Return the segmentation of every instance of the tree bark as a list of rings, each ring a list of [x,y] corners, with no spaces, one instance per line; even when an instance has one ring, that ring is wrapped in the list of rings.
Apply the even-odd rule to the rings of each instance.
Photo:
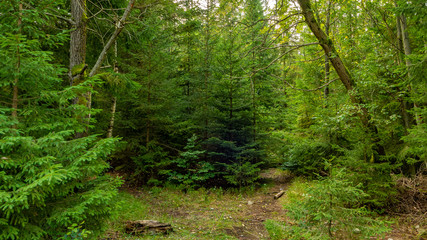
[[[401,53],[405,51],[404,50],[402,38],[403,35],[402,32],[400,15],[396,16],[396,37],[397,57],[397,64],[400,65],[403,63],[404,55]],[[399,98],[401,113],[402,117],[403,125],[405,129],[405,134],[407,134],[407,130],[411,127],[411,117],[408,112],[407,110],[410,109],[410,104],[403,98]]]
[[[71,16],[74,23],[74,29],[71,33],[70,38],[70,59],[69,74],[70,86],[74,85],[82,80],[84,73],[82,72],[73,75],[73,68],[78,65],[84,65],[85,61],[86,53],[87,29],[87,11],[86,0],[71,0]]]
[[[351,102],[355,104],[360,106],[361,111],[362,112],[358,114],[368,133],[372,135],[374,144],[375,144],[374,150],[380,155],[385,155],[385,151],[383,146],[379,142],[378,134],[378,130],[375,125],[370,122],[370,117],[367,108],[363,106],[363,102],[361,98],[353,91],[355,87],[355,83],[346,67],[344,65],[338,53],[335,48],[333,43],[321,28],[314,16],[313,11],[310,4],[310,0],[297,0],[299,4],[306,23],[309,27],[312,32],[318,40],[326,55],[329,59],[337,73],[343,85],[344,85],[348,92]]]
[[[113,92],[111,111],[111,116],[109,126],[107,130],[107,138],[111,138],[112,136],[114,126],[116,107],[117,103],[117,99],[114,95],[114,93]],[[120,72],[118,71],[117,60],[117,42],[116,40],[114,47],[114,54],[115,58],[114,65],[114,72],[116,73]]]
[[[87,31],[87,6],[86,0],[71,0],[71,17],[74,23],[73,30],[70,35],[70,53],[69,78],[70,86],[77,85],[84,80],[84,73],[87,67],[88,66],[83,67],[85,64],[86,53]],[[78,104],[85,96],[79,96],[74,99],[74,104]],[[74,138],[80,138],[85,136],[85,132],[77,132]],[[82,66],[82,70],[76,71],[75,67]]]

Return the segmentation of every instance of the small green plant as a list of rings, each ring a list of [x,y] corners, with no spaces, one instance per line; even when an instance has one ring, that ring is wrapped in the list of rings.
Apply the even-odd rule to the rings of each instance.
[[[286,239],[285,236],[285,226],[281,223],[273,220],[267,219],[264,223],[266,229],[269,234],[270,239],[273,240],[279,240]]]
[[[62,236],[61,240],[83,240],[88,238],[88,237],[92,232],[85,229],[82,229],[82,225],[85,223],[83,222],[79,224],[74,223],[69,227],[68,228],[69,232],[63,237]]]

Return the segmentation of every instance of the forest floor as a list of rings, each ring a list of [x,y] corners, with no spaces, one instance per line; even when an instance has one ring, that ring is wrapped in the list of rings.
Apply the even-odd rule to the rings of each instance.
[[[206,239],[234,239],[247,240],[270,239],[264,223],[268,219],[280,222],[287,222],[286,213],[282,206],[287,196],[275,200],[273,196],[283,189],[286,190],[289,185],[289,178],[270,172],[262,176],[271,180],[269,184],[265,184],[259,188],[238,190],[206,189],[191,190],[186,192],[172,188],[149,188],[145,189],[125,188],[120,193],[118,199],[121,206],[116,219],[110,222],[108,231],[102,239],[108,240],[129,239],[195,239],[199,240]],[[128,220],[154,220],[171,224],[174,231],[166,235],[157,235],[135,236],[124,233],[124,223]],[[424,239],[419,237],[419,228],[426,228],[415,224],[411,216],[400,216],[392,226],[393,230],[384,239],[400,240],[415,239]]]

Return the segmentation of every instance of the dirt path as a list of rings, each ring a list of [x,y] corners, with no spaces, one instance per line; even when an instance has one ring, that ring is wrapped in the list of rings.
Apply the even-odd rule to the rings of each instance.
[[[171,224],[174,230],[171,234],[163,236],[155,236],[155,239],[199,239],[229,239],[233,237],[243,240],[249,240],[268,239],[268,234],[263,223],[268,219],[284,222],[286,213],[279,200],[274,200],[274,195],[288,187],[289,179],[284,178],[272,171],[260,176],[270,183],[252,190],[247,190],[240,192],[236,190],[210,189],[201,189],[188,191],[182,191],[171,188],[126,188],[122,189],[122,198],[124,206],[116,222],[111,226],[104,239],[153,239],[153,236],[128,236],[123,233],[123,222],[130,220],[155,220]]]
[[[242,240],[249,240],[266,239],[268,238],[268,234],[264,226],[264,221],[268,219],[284,221],[285,211],[278,200],[274,200],[274,195],[283,189],[286,189],[287,185],[280,183],[276,183],[267,193],[255,194],[252,196],[245,199],[247,201],[244,207],[242,204],[242,211],[237,216],[240,223],[239,223],[231,229],[226,229],[227,234]]]

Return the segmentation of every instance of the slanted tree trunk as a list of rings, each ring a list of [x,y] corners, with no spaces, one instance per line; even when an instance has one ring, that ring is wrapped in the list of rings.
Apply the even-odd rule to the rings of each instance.
[[[118,36],[121,32],[125,26],[128,17],[133,8],[135,0],[129,0],[129,2],[122,16],[116,24],[116,27],[114,33],[113,33],[105,46],[98,57],[97,61],[94,66],[91,70],[88,77],[92,77],[97,74],[106,56],[108,51],[112,46],[115,42]],[[90,110],[91,108],[91,102],[92,104],[91,96],[91,92],[87,92],[87,106]],[[91,117],[90,112],[87,118],[88,125]]]
[[[355,83],[350,74],[348,70],[344,65],[340,56],[336,50],[334,45],[332,41],[325,33],[321,28],[314,16],[309,0],[297,0],[299,4],[306,23],[309,27],[312,32],[318,40],[326,55],[329,59],[337,73],[343,85],[344,85],[348,92],[351,102],[360,106],[361,111],[362,112],[358,114],[361,120],[367,131],[371,136],[375,145],[374,150],[380,155],[385,155],[385,151],[383,146],[379,144],[378,131],[375,125],[370,122],[370,117],[367,108],[363,106],[363,101],[359,95],[353,91],[355,87]]]
[[[70,84],[74,85],[82,81],[87,66],[83,66],[85,62],[86,51],[87,27],[87,11],[86,0],[71,0],[71,14],[75,24],[74,29],[71,34],[70,45],[70,67],[69,72]],[[125,26],[125,22],[133,7],[135,0],[129,0],[128,6],[125,10],[123,15],[120,20],[116,24],[116,29],[102,50],[94,66],[90,72],[88,77],[93,77],[99,70],[105,58],[108,51],[114,43],[116,39]],[[88,109],[91,109],[91,93],[90,91],[79,98],[85,98],[84,104],[86,105]],[[78,138],[88,135],[88,127],[85,132],[77,133],[75,137]],[[89,124],[91,116],[90,112],[86,118],[86,123]],[[79,65],[82,66],[80,70],[76,72],[74,68]]]

